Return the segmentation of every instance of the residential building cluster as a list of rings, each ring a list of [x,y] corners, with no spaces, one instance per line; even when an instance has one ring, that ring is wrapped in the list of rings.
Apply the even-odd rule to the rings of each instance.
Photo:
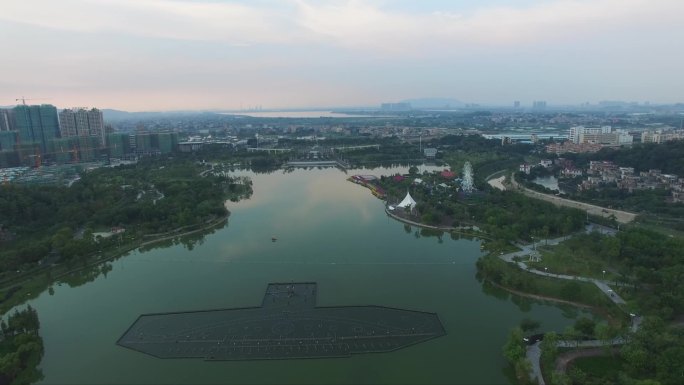
[[[561,175],[565,177],[574,177],[583,175],[583,171],[575,167],[573,162],[571,160],[563,158],[558,158],[554,160],[546,159],[542,159],[538,164],[523,163],[519,165],[519,171],[529,175],[533,167],[542,167],[547,169],[551,169],[555,166],[561,168]]]
[[[569,134],[569,140],[576,144],[582,144],[586,143],[591,144],[599,144],[607,146],[614,146],[631,145],[633,142],[633,137],[628,131],[619,129],[615,130],[610,126],[605,126],[593,128],[581,126],[570,127]]]
[[[95,108],[90,109],[82,108],[65,109],[59,112],[55,106],[49,104],[35,105],[20,104],[10,109],[0,109],[0,167],[39,166],[45,163],[51,164],[88,162],[110,157],[118,157],[135,156],[158,152],[162,153],[174,150],[177,143],[177,135],[173,133],[153,133],[137,132],[133,134],[115,134],[112,129],[105,126],[102,111]]]
[[[657,130],[653,130],[645,131],[641,133],[641,139],[642,143],[656,143],[660,144],[668,141],[679,140],[684,139],[684,129],[674,130],[664,130],[661,129]]]
[[[567,153],[591,153],[599,151],[602,147],[611,147],[628,146],[633,144],[634,138],[627,130],[621,129],[614,129],[610,126],[593,127],[575,126],[569,129],[568,141],[560,143],[552,143],[546,146],[546,152],[558,154]]]
[[[664,174],[658,169],[652,169],[636,173],[634,167],[621,167],[610,161],[590,161],[589,167],[586,171],[586,178],[577,185],[579,191],[594,189],[609,185],[614,185],[619,188],[632,192],[636,190],[662,189],[671,190],[671,203],[684,202],[684,178],[671,174]],[[575,166],[572,160],[562,158],[558,158],[553,161],[544,158],[537,164],[524,163],[519,165],[519,171],[529,175],[534,167],[543,167],[549,169],[555,166],[560,169],[560,177],[571,178],[584,176],[585,172]]]
[[[587,173],[587,178],[578,186],[580,190],[585,190],[597,188],[603,185],[614,183],[618,188],[628,190],[630,193],[636,190],[659,189],[669,189],[672,193],[671,198],[673,202],[684,202],[684,178],[678,176],[673,174],[664,174],[658,169],[653,169],[636,173],[634,167],[621,167],[610,161],[591,161]]]

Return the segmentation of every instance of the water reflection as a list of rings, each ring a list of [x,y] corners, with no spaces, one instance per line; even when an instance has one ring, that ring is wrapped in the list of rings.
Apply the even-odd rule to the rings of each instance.
[[[367,189],[346,181],[347,175],[337,169],[255,174],[243,172],[253,178],[254,194],[249,200],[227,204],[231,212],[228,226],[135,251],[103,270],[84,271],[69,279],[71,283],[54,287],[54,296],[42,295],[31,303],[40,313],[46,352],[42,367],[46,383],[196,383],[201,372],[201,382],[226,383],[475,383],[486,384],[507,382],[501,370],[507,366],[500,352],[508,331],[524,317],[542,320],[546,327],[562,330],[569,323],[558,308],[533,301],[528,304],[510,302],[510,296],[475,280],[475,262],[481,254],[480,242],[456,233],[446,234],[401,223],[387,217],[380,202]],[[322,294],[318,305],[370,304],[437,312],[449,334],[444,338],[391,353],[343,359],[210,363],[188,360],[158,360],[121,349],[114,343],[140,314],[145,313],[254,306],[260,302],[267,282],[318,281]],[[407,168],[350,170],[350,174],[384,175],[407,172]]]

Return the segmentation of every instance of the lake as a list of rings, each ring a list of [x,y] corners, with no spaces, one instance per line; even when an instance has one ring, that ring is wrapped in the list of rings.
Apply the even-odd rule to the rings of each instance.
[[[479,240],[427,236],[385,216],[382,203],[366,189],[345,180],[349,175],[406,172],[406,168],[364,170],[313,169],[265,174],[240,173],[253,177],[254,196],[247,200],[227,204],[231,212],[228,224],[187,246],[179,243],[131,253],[110,263],[111,271],[98,275],[77,274],[69,280],[79,284],[60,283],[29,302],[38,312],[46,350],[41,366],[46,384],[64,383],[111,384],[227,383],[246,384],[368,383],[479,384],[510,383],[504,372],[507,366],[501,352],[509,331],[524,318],[540,320],[544,330],[561,330],[574,321],[578,311],[510,296],[504,292],[485,289],[476,279],[475,261],[481,254]],[[114,344],[141,313],[165,312],[259,306],[268,282],[313,281],[318,282],[318,306],[377,305],[439,313],[448,335],[390,353],[362,354],[347,358],[286,360],[205,362],[199,359],[158,359]]]
[[[557,178],[554,176],[547,176],[545,177],[538,177],[533,180],[533,183],[538,184],[546,188],[553,190],[557,190],[562,193],[564,192],[559,188]]]

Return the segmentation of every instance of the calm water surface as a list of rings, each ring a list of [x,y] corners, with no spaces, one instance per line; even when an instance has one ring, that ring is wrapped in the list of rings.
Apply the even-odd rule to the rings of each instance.
[[[562,193],[564,192],[559,188],[557,178],[554,176],[547,176],[545,177],[538,177],[533,180],[533,183],[535,183],[543,186],[552,190],[557,190]]]
[[[427,237],[385,216],[382,203],[362,187],[346,181],[348,175],[335,169],[252,175],[255,191],[251,199],[228,205],[232,213],[228,225],[199,241],[190,250],[181,244],[144,251],[136,251],[111,263],[113,270],[81,286],[55,285],[53,295],[46,291],[29,303],[38,310],[46,350],[41,366],[46,384],[67,383],[297,383],[458,383],[483,384],[508,383],[501,351],[509,330],[525,317],[541,320],[543,329],[561,329],[572,322],[573,311],[485,293],[475,277],[475,262],[481,254],[478,240]],[[391,353],[354,355],[350,358],[232,362],[205,362],[201,360],[163,360],[117,346],[115,342],[141,313],[259,306],[267,284],[276,281],[318,281],[318,306],[370,304],[437,312],[449,335]],[[398,170],[379,169],[348,172],[381,175]]]

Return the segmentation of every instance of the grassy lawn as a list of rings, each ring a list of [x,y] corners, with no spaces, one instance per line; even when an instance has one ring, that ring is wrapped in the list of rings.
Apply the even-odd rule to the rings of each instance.
[[[590,283],[541,277],[524,272],[531,280],[531,284],[528,292],[539,295],[563,299],[584,304],[603,309],[615,321],[623,319],[624,314],[615,304],[606,297],[604,293],[597,288],[594,284]]]
[[[537,248],[541,255],[541,261],[526,263],[531,267],[543,271],[547,271],[551,273],[588,277],[613,281],[617,280],[619,276],[611,271],[618,268],[614,266],[611,266],[605,261],[587,250],[577,249],[572,249],[563,243],[553,247],[542,246]]]
[[[623,362],[619,357],[610,355],[605,356],[581,357],[573,361],[572,366],[581,370],[592,377],[612,377],[622,370]]]
[[[478,263],[481,270],[485,275],[490,275],[496,283],[508,288],[531,294],[556,298],[579,303],[603,309],[613,317],[620,318],[624,315],[621,310],[600,291],[594,284],[575,280],[565,280],[554,278],[543,277],[520,269],[516,266],[503,261],[496,256],[491,254],[482,258]]]
[[[673,237],[677,237],[681,238],[684,237],[684,231],[680,231],[676,229],[671,225],[666,222],[659,221],[656,219],[639,217],[640,222],[636,226],[646,229],[666,234]]]

